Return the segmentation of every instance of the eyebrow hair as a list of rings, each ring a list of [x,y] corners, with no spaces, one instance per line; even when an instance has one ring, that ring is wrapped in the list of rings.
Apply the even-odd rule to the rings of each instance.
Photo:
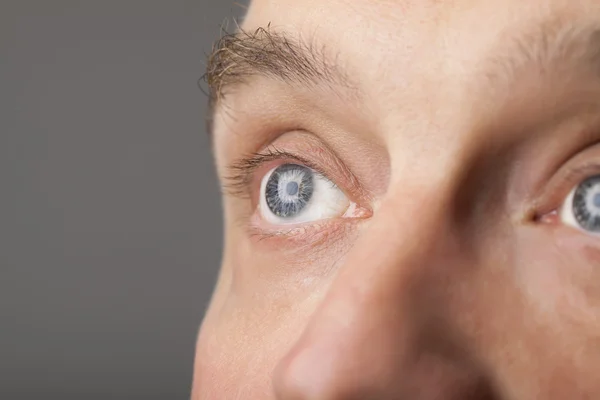
[[[532,30],[509,39],[501,43],[496,55],[492,55],[485,64],[487,77],[494,80],[505,79],[510,82],[515,81],[521,73],[533,67],[537,68],[539,73],[543,75],[551,71],[559,70],[565,66],[570,72],[574,66],[582,67],[581,72],[586,69],[600,79],[600,29],[599,25],[580,24],[572,22],[567,24],[553,22],[538,25]]]
[[[331,89],[341,87],[356,91],[356,86],[337,62],[337,57],[328,57],[324,47],[319,48],[295,38],[284,32],[272,31],[269,23],[266,28],[260,27],[253,31],[245,31],[240,28],[237,32],[225,35],[216,42],[208,59],[207,69],[201,79],[208,84],[209,107],[206,118],[208,133],[212,132],[212,124],[216,105],[225,97],[227,89],[246,83],[254,76],[264,76],[291,84],[300,84],[308,86],[328,85]],[[500,81],[514,82],[523,71],[534,66],[543,73],[550,69],[554,70],[566,61],[594,69],[592,73],[600,77],[600,27],[596,25],[588,25],[571,22],[567,24],[549,21],[535,26],[532,30],[510,38],[499,38],[499,50],[483,63],[485,76],[496,84]]]
[[[231,34],[227,34],[216,42],[211,53],[208,58],[208,64],[206,72],[201,79],[207,83],[209,88],[209,99],[211,112],[217,102],[225,96],[227,88],[237,86],[246,82],[253,76],[265,76],[288,83],[298,83],[309,86],[316,86],[323,83],[333,87],[354,88],[342,68],[336,63],[337,59],[328,57],[324,47],[319,48],[280,32],[273,31],[269,25],[265,28],[259,28],[250,32],[242,30]]]

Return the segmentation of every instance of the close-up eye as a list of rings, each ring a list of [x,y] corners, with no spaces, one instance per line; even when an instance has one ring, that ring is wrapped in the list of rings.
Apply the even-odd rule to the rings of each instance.
[[[562,207],[560,214],[562,221],[566,224],[596,234],[600,234],[600,175],[596,175],[586,179],[575,187],[568,195]]]
[[[304,223],[341,216],[347,210],[351,204],[347,196],[331,181],[319,173],[308,167],[296,164],[283,164],[269,171],[261,181],[260,192],[259,211],[261,215],[267,222],[278,225]]]

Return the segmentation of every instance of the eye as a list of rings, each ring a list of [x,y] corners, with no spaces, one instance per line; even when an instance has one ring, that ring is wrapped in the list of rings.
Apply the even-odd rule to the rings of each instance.
[[[560,212],[561,219],[564,223],[595,234],[600,234],[600,174],[586,179],[577,186],[570,192],[565,201]]]
[[[349,208],[350,202],[346,195],[332,182],[321,174],[307,167],[296,164],[283,164],[269,171],[261,181],[259,210],[262,216],[266,221],[275,224],[291,224],[308,222],[340,216]]]

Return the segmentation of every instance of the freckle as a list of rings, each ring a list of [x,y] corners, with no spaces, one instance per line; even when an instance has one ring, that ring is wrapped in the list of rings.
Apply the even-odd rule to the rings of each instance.
[[[594,246],[587,246],[583,247],[583,252],[584,256],[595,264],[600,266],[600,249]]]

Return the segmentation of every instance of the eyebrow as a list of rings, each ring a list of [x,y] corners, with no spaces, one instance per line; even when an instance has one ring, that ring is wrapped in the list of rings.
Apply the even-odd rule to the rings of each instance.
[[[207,115],[208,132],[212,131],[212,120],[217,104],[227,95],[227,89],[236,87],[250,81],[252,77],[263,76],[290,84],[296,84],[312,87],[327,85],[334,90],[341,87],[355,91],[357,87],[348,77],[337,61],[337,57],[329,57],[324,47],[319,48],[290,36],[284,32],[273,31],[269,25],[265,28],[260,27],[253,31],[245,31],[241,29],[237,33],[226,34],[216,42],[209,57],[206,71],[202,78],[209,86],[209,109]],[[534,66],[544,73],[549,70],[555,70],[562,65],[591,67],[594,74],[600,78],[600,27],[571,22],[567,24],[549,22],[537,25],[531,30],[510,38],[501,38],[500,47],[483,63],[487,77],[497,83],[505,79],[510,83],[515,81],[524,70]]]
[[[573,22],[566,24],[548,22],[544,24],[537,25],[534,29],[511,38],[503,38],[499,48],[494,48],[495,52],[487,59],[485,64],[487,77],[495,80],[505,78],[509,83],[517,81],[522,73],[537,67],[537,72],[542,76],[554,71],[565,72],[560,68],[566,68],[568,72],[574,73],[587,72],[587,77],[600,79],[600,27],[596,25],[584,24]]]
[[[228,88],[232,88],[249,81],[254,76],[264,76],[291,84],[298,84],[315,87],[325,84],[334,87],[355,88],[348,76],[337,63],[337,58],[327,57],[325,46],[320,48],[289,36],[282,32],[272,31],[270,25],[265,28],[259,28],[250,32],[241,30],[235,33],[227,34],[216,42],[211,53],[208,58],[208,64],[206,72],[201,79],[207,83],[209,88],[209,99],[211,111],[214,107],[226,94]]]

